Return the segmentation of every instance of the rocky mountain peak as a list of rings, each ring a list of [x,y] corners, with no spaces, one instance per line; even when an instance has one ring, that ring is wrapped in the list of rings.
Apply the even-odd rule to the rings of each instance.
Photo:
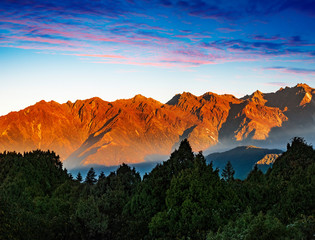
[[[302,88],[306,91],[309,91],[313,89],[308,85],[304,83],[300,83],[296,85],[295,88]]]
[[[303,107],[312,101],[313,97],[314,94],[315,96],[315,89],[314,89],[310,87],[306,84],[297,84],[297,85],[291,88],[290,87],[286,87],[278,90],[277,92],[273,93],[268,93],[263,96],[267,100],[266,105],[272,107],[277,107],[283,111],[291,111],[296,108]]]
[[[132,99],[134,101],[144,101],[148,99],[144,96],[140,94],[135,95]]]
[[[248,100],[253,103],[258,104],[264,105],[264,104],[268,101],[264,99],[264,94],[258,90],[256,90],[253,94],[249,96]]]

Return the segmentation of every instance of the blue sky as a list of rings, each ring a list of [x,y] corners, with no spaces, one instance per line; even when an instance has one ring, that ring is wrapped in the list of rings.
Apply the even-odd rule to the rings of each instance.
[[[85,0],[69,1],[11,1],[1,0],[0,5],[0,102],[0,115],[23,108],[43,99],[61,102],[72,101],[98,96],[105,100],[111,101],[122,98],[130,98],[139,93],[163,102],[170,100],[174,94],[186,91],[199,95],[209,91],[221,94],[229,93],[239,97],[249,94],[258,89],[264,92],[274,91],[283,86],[293,86],[303,81],[314,88],[315,72],[315,0],[272,0],[207,1],[163,0],[89,1]]]

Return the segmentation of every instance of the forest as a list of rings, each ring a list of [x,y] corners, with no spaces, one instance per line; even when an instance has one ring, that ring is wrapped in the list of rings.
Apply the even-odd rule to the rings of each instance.
[[[245,180],[234,179],[234,168],[229,162],[224,169],[222,175],[211,164],[207,164],[202,152],[194,154],[188,141],[183,139],[178,149],[171,154],[168,160],[159,164],[149,173],[141,177],[135,169],[123,164],[115,171],[106,176],[103,172],[97,177],[92,167],[84,180],[80,174],[73,176],[64,168],[58,156],[55,152],[38,150],[24,153],[4,152],[0,154],[0,240],[31,239],[80,239],[84,240],[93,239],[203,239],[314,239],[315,235],[315,190],[315,152],[312,146],[307,144],[303,138],[295,137],[287,145],[287,151],[282,154],[265,174],[255,165]]]

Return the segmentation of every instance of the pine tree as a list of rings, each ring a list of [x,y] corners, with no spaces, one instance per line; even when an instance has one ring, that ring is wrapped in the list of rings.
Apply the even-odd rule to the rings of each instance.
[[[259,183],[263,181],[264,176],[263,172],[259,169],[257,164],[255,164],[253,169],[248,175],[246,179],[248,181],[255,182]]]
[[[83,179],[81,174],[80,171],[77,175],[76,180],[81,183]]]
[[[103,171],[102,170],[98,178],[98,181],[100,181],[106,178],[106,177]]]
[[[89,170],[85,179],[85,183],[90,184],[88,185],[92,185],[96,183],[97,182],[96,178],[96,174],[94,169],[93,168],[89,168],[91,169]]]
[[[225,167],[222,172],[222,174],[221,174],[223,178],[227,181],[235,180],[234,179],[235,170],[234,170],[230,161],[228,161]]]

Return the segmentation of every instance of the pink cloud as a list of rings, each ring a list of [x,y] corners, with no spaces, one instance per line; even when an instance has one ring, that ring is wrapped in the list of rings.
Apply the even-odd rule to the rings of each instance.
[[[27,49],[42,50],[46,50],[63,51],[68,51],[70,52],[81,51],[84,49],[78,48],[61,47],[53,46],[41,46],[35,45],[37,46],[31,45],[14,45],[10,44],[12,45],[3,45],[0,47],[9,47],[14,48]]]
[[[51,39],[39,37],[33,37],[17,36],[11,36],[10,38],[18,39],[23,41],[36,42],[46,43],[55,44],[62,44],[71,45],[73,46],[77,44],[75,44],[69,41],[62,40],[56,39]]]
[[[190,59],[178,58],[174,57],[176,58],[162,58],[161,61],[164,62],[170,63],[181,64],[194,65],[198,65],[213,64],[217,64],[213,61],[206,60]]]
[[[182,39],[188,39],[192,41],[198,41],[202,40],[206,38],[211,38],[211,36],[210,35],[206,35],[195,33],[193,34],[179,34],[174,36],[174,37]]]
[[[217,28],[218,31],[225,33],[229,33],[233,32],[240,31],[239,29],[225,28]]]
[[[73,54],[71,55],[79,56],[92,57],[107,58],[116,58],[123,59],[127,59],[126,57],[119,55],[109,55],[93,54]]]
[[[198,49],[193,49],[194,48],[190,49],[186,49],[173,51],[174,54],[177,55],[182,55],[187,57],[196,58],[208,59],[211,58],[213,59],[215,57],[211,54],[202,52]]]
[[[129,13],[132,15],[140,18],[144,18],[148,19],[155,20],[154,17],[146,14],[135,12],[131,12],[133,13]]]
[[[128,61],[124,62],[114,61],[98,61],[93,63],[113,64],[123,64],[128,65],[145,66],[162,67],[170,67],[179,66],[175,63],[171,63],[155,62],[144,62]]]
[[[69,32],[54,29],[44,28],[39,30],[39,33],[43,34],[52,35],[54,34],[67,37],[71,37],[72,38],[76,36],[76,34],[72,33],[68,31]]]
[[[0,22],[12,23],[16,24],[25,25],[27,24],[27,21],[25,20],[20,20],[6,19],[0,19]]]
[[[266,82],[268,83],[264,83],[264,85],[268,85],[272,86],[283,87],[287,86],[290,84],[287,82]]]
[[[281,67],[275,66],[277,67],[267,67],[263,69],[268,70],[276,71],[288,74],[303,75],[315,75],[315,69],[296,68]]]
[[[267,41],[275,41],[280,40],[282,41],[287,39],[277,36],[266,37],[261,35],[256,35],[252,37],[254,40]]]

